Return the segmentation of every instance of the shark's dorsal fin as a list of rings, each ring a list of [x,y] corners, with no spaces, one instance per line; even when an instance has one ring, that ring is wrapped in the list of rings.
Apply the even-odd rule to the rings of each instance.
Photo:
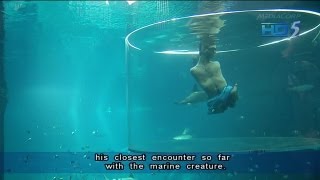
[[[189,133],[189,128],[185,128],[183,132],[182,131],[182,135],[190,134]]]
[[[134,178],[134,176],[131,172],[129,175],[130,178]]]

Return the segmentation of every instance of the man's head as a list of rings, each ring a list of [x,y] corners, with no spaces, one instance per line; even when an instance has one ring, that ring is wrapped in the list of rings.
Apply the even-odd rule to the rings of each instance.
[[[208,59],[212,58],[215,55],[216,51],[216,45],[214,43],[214,38],[208,35],[203,37],[202,37],[200,41],[199,48],[199,55],[202,56],[206,57]]]

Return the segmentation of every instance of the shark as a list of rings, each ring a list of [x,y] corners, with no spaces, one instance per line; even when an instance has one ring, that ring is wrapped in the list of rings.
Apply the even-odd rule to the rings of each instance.
[[[135,179],[132,173],[127,177],[115,178],[110,179],[108,178],[104,175],[104,179],[107,180],[135,180],[136,178]]]
[[[286,90],[293,92],[302,93],[310,91],[314,88],[314,85],[310,84],[302,84],[304,85],[292,86],[294,87],[290,87]]]
[[[185,128],[182,133],[183,134],[173,137],[174,140],[187,140],[192,138],[192,135],[189,134],[189,130],[190,132],[189,128]]]

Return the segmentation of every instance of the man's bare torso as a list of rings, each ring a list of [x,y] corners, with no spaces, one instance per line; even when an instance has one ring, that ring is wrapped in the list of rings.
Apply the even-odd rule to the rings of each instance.
[[[206,64],[197,64],[197,65],[190,69],[191,73],[196,80],[206,93],[208,94],[209,98],[216,96],[219,92],[221,92],[223,88],[227,85],[226,81],[221,72],[220,65],[221,64],[217,61],[210,61]]]

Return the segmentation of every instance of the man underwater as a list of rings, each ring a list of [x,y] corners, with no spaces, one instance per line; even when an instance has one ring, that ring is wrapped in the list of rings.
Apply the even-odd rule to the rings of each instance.
[[[190,69],[192,75],[204,91],[199,91],[193,92],[183,100],[177,103],[180,104],[192,104],[206,100],[207,100],[208,114],[213,114],[222,113],[230,107],[234,107],[237,100],[238,100],[238,96],[237,83],[233,86],[228,85],[225,79],[222,74],[220,64],[218,61],[212,60],[216,52],[216,48],[213,37],[209,35],[205,35],[201,37],[199,47],[199,56],[198,61],[196,65]]]

